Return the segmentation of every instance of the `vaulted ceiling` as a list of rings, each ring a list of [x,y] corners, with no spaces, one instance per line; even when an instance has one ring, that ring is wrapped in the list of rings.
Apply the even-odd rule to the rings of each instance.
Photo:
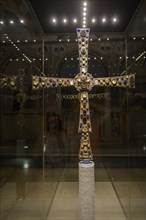
[[[28,4],[33,12],[34,15],[43,33],[47,34],[52,33],[62,33],[75,32],[75,27],[81,27],[83,22],[83,14],[85,11],[86,21],[86,25],[92,29],[92,32],[124,32],[128,26],[128,25],[136,12],[137,8],[140,6],[141,0],[93,0],[89,1],[71,0],[32,0],[28,0]]]
[[[123,32],[127,31],[133,22],[136,18],[137,14],[141,17],[137,21],[137,28],[141,27],[143,30],[146,22],[146,17],[145,13],[146,9],[146,0],[90,0],[85,1],[75,0],[0,0],[0,29],[1,33],[12,34],[40,34],[75,33],[76,27],[82,27],[84,21],[86,27],[90,27],[92,33],[97,32]]]

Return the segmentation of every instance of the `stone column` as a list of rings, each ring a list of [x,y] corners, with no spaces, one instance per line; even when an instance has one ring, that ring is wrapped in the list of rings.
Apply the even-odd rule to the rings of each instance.
[[[87,164],[80,162],[79,163],[79,204],[80,220],[94,220],[95,218],[95,188],[94,171],[94,162],[91,162]]]

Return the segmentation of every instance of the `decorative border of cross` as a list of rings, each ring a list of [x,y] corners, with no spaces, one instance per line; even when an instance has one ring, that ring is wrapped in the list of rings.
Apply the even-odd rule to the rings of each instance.
[[[69,87],[74,86],[80,94],[80,110],[79,123],[78,132],[81,133],[80,148],[79,157],[81,162],[87,164],[89,164],[93,159],[92,152],[90,144],[90,134],[92,131],[90,117],[89,100],[89,96],[88,92],[95,86],[121,87],[125,88],[129,87],[130,88],[135,88],[135,74],[126,75],[109,77],[99,78],[93,78],[93,76],[89,73],[88,72],[88,53],[89,37],[90,29],[88,28],[77,28],[78,45],[79,51],[79,62],[80,72],[74,77],[76,78],[59,78],[45,77],[33,76],[32,79],[32,87],[34,90],[47,88],[54,87]]]
[[[0,78],[0,88],[8,88],[9,87],[11,89],[16,89],[16,86],[17,76],[2,76],[4,77]]]

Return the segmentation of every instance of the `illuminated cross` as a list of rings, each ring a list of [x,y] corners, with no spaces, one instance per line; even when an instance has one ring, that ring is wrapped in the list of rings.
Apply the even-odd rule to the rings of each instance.
[[[59,87],[69,87],[74,86],[80,94],[80,110],[79,123],[78,132],[81,133],[80,148],[79,157],[81,162],[86,163],[90,163],[93,159],[92,152],[90,144],[90,134],[92,131],[90,117],[89,100],[89,96],[88,94],[91,89],[95,86],[112,87],[127,87],[134,88],[135,86],[135,74],[126,75],[100,78],[93,78],[91,74],[89,73],[88,72],[88,51],[89,37],[90,29],[88,28],[77,28],[77,32],[79,52],[79,64],[80,70],[78,74],[77,74],[75,78],[63,78],[45,77],[33,76],[32,79],[32,86],[34,90],[42,88]]]

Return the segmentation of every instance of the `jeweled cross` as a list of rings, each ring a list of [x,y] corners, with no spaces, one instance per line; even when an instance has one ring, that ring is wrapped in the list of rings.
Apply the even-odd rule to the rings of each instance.
[[[92,132],[90,117],[89,102],[89,97],[88,92],[95,86],[102,86],[123,87],[127,87],[134,88],[135,86],[135,74],[134,74],[119,76],[100,78],[93,78],[91,74],[89,73],[88,72],[88,51],[89,37],[90,29],[88,28],[77,28],[77,32],[79,52],[79,61],[80,71],[76,76],[75,78],[56,78],[33,76],[32,79],[32,85],[33,89],[47,88],[54,87],[67,87],[74,86],[80,94],[80,110],[79,123],[78,132],[81,133],[80,148],[79,156],[81,161],[84,163],[90,163],[93,159],[92,152],[90,144],[90,132]]]

